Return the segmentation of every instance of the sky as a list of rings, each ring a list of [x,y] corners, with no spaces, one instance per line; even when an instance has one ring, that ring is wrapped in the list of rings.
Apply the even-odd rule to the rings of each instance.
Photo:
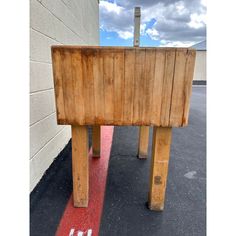
[[[100,0],[99,8],[100,12],[100,45],[105,46],[133,46],[134,16],[134,7],[137,6],[141,7],[140,46],[187,47],[202,41],[206,39],[206,0],[124,0]]]

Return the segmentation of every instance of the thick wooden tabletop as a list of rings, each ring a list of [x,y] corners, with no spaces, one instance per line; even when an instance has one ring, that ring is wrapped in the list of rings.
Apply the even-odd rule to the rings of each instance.
[[[188,48],[177,48],[115,47],[81,46],[52,46],[52,56],[56,103],[57,113],[57,119],[59,124],[83,125],[152,125],[166,127],[179,127],[187,125],[188,121],[190,99],[195,60],[195,50]]]

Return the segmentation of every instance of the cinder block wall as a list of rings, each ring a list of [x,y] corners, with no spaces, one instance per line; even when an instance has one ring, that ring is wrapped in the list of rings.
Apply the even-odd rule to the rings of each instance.
[[[196,59],[195,63],[194,78],[192,78],[196,81],[206,81],[206,51],[200,51],[200,50],[196,52]]]
[[[30,0],[30,192],[35,187],[49,166],[68,142],[71,136],[70,126],[58,126],[56,123],[56,118],[54,94],[54,87],[53,83],[50,46],[55,44],[80,45],[99,45],[99,11],[98,0]]]

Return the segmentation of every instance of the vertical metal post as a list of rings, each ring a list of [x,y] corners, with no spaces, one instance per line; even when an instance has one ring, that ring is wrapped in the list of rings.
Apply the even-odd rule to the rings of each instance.
[[[133,46],[135,47],[139,47],[140,43],[140,24],[141,12],[140,7],[135,7],[134,12],[134,37]]]

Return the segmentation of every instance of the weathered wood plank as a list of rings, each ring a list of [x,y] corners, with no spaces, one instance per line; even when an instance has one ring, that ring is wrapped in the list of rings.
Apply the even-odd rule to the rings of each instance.
[[[71,54],[72,66],[72,74],[74,86],[74,91],[75,111],[75,123],[78,125],[83,125],[85,122],[84,118],[85,116],[84,106],[85,106],[84,96],[84,91],[83,87],[84,87],[83,83],[84,83],[83,77],[82,64],[81,51],[79,54],[77,51],[73,51]]]
[[[116,123],[121,125],[123,120],[123,114],[124,92],[123,94],[124,88],[124,51],[117,50],[114,54],[114,102],[115,106],[114,113],[114,120]]]
[[[165,50],[156,50],[155,65],[154,79],[153,92],[152,105],[151,110],[152,108],[151,117],[151,124],[154,124],[158,126],[161,124],[161,114],[162,96],[163,82],[165,67]]]
[[[176,49],[175,69],[174,73],[173,84],[172,94],[171,103],[170,117],[169,126],[174,127],[176,127],[181,126],[182,122],[183,113],[184,101],[184,93],[185,73],[186,59],[187,49]]]
[[[135,52],[135,67],[134,86],[134,90],[133,109],[133,124],[140,125],[143,123],[142,120],[143,98],[144,96],[145,73],[145,49],[136,49]]]
[[[105,96],[104,101],[105,107],[104,117],[105,115],[106,124],[112,124],[114,120],[114,95],[113,97],[114,91],[114,76],[113,71],[114,73],[114,68],[113,51],[105,50],[102,51],[103,61],[103,68],[104,88],[104,92]]]
[[[125,75],[124,82],[124,92],[123,113],[123,123],[127,124],[132,123],[133,114],[133,110],[134,84],[134,68],[135,54],[135,50],[133,49],[126,49],[125,52],[124,71],[125,69],[124,77]]]
[[[75,112],[74,93],[74,84],[72,74],[71,53],[67,50],[63,51],[61,51],[62,71],[63,89],[64,105],[66,117],[67,122],[74,124]]]
[[[153,135],[152,158],[152,162],[150,178],[150,182],[149,203],[149,208],[152,210],[162,211],[164,208],[165,193],[166,189],[168,172],[168,167],[170,151],[172,131],[172,128],[158,127],[155,126],[153,130]]]
[[[191,94],[192,90],[192,83],[194,72],[195,61],[196,55],[196,51],[191,49],[188,49],[186,64],[185,78],[184,89],[183,87],[184,95],[184,109],[182,121],[182,125],[185,126],[188,124],[189,113],[190,101]]]
[[[93,124],[95,119],[95,113],[94,88],[93,69],[93,54],[94,50],[90,49],[82,49],[81,51],[82,57],[82,61],[83,79],[84,99],[85,103],[84,104],[85,116],[85,120],[86,124]]]
[[[144,93],[142,98],[143,102],[142,115],[142,120],[146,122],[144,123],[150,123],[151,113],[152,108],[153,90],[154,82],[155,62],[155,49],[146,49],[145,64],[145,69],[144,88]]]
[[[58,124],[66,124],[66,117],[64,108],[64,104],[63,85],[61,67],[61,58],[60,51],[58,50],[52,50],[52,56],[53,74],[54,80],[55,96],[56,104],[57,118]]]
[[[173,78],[174,74],[175,60],[175,50],[170,49],[166,49],[165,71],[164,74],[163,82],[162,93],[161,100],[162,98],[161,113],[161,126],[163,126],[168,127],[169,125],[170,110],[172,94]]]
[[[89,193],[89,170],[88,149],[88,131],[86,126],[72,126],[72,164],[73,186],[73,194],[74,206],[77,207],[87,207],[88,205]]]
[[[194,50],[186,49],[164,48],[149,48],[107,47],[67,47],[52,47],[53,64],[54,68],[55,90],[58,118],[58,123],[80,125],[145,125],[143,126],[153,125],[165,127],[180,127],[186,125],[188,120],[189,104],[191,92],[191,88],[194,66],[195,54]]]
[[[93,67],[94,87],[94,93],[95,111],[95,124],[104,122],[104,89],[103,70],[103,60],[100,49],[99,51],[97,48],[94,52],[93,59]]]

